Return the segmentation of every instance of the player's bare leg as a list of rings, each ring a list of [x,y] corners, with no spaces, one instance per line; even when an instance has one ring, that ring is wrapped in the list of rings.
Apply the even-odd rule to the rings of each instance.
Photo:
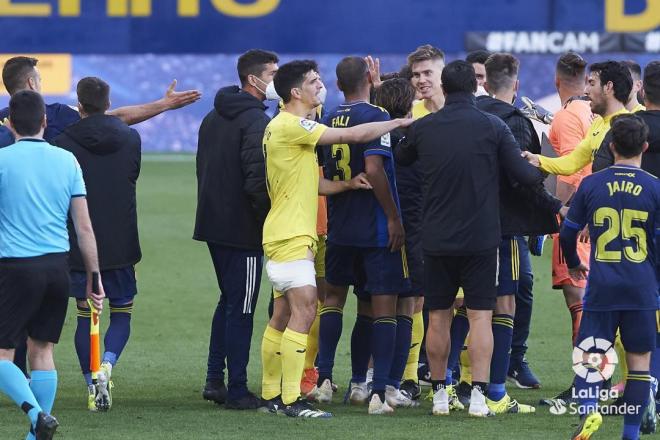
[[[492,357],[493,346],[492,323],[492,311],[488,310],[475,310],[467,308],[467,311],[470,328],[470,343],[468,347],[468,351],[472,373],[472,381],[473,387],[469,411],[470,415],[481,417],[491,415],[485,401],[483,384],[487,383],[489,379],[490,362]]]
[[[429,321],[426,338],[426,349],[431,375],[432,384],[440,384],[434,389],[433,408],[432,413],[435,415],[449,415],[449,396],[447,392],[445,382],[447,365],[451,344],[450,333],[451,323],[453,319],[453,308],[449,309],[429,310]]]

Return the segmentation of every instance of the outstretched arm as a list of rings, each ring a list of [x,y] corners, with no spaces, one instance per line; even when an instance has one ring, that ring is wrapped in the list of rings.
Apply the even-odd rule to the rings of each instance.
[[[200,99],[201,94],[198,90],[174,91],[178,81],[175,79],[170,85],[167,90],[164,97],[158,100],[148,103],[122,107],[106,112],[109,114],[117,117],[129,125],[137,124],[153,117],[168,110],[177,109],[193,103]]]
[[[409,126],[414,121],[411,119],[394,119],[394,120],[382,122],[372,122],[358,125],[346,128],[327,128],[316,143],[320,145],[341,144],[354,144],[365,143],[375,139],[397,128]]]

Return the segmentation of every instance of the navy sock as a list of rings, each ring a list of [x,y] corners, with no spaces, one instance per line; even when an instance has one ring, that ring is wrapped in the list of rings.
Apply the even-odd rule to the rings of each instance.
[[[456,314],[453,319],[450,330],[450,334],[451,346],[447,366],[448,370],[453,370],[457,368],[459,361],[461,352],[465,342],[465,340],[469,331],[469,322],[467,316],[467,311],[465,307],[457,309]],[[451,381],[451,376],[446,379]]]
[[[575,396],[585,396],[583,397],[578,397],[579,406],[578,411],[580,416],[584,416],[597,410],[598,396],[600,395],[600,391],[603,382],[598,382],[590,383],[586,381],[586,379],[576,375],[573,383]]]
[[[634,440],[639,439],[639,431],[643,413],[648,403],[650,393],[651,377],[648,371],[634,371],[630,370],[627,375],[623,398],[627,408],[633,408],[633,411],[626,411],[624,415],[624,422],[623,437],[627,439]]]
[[[36,399],[23,372],[15,365],[11,362],[2,360],[0,363],[0,390],[14,401],[27,415],[30,420],[33,427],[35,426],[39,412],[43,411]]]
[[[332,383],[332,374],[336,350],[342,332],[343,320],[343,310],[339,307],[322,307],[320,312],[318,365],[319,375],[317,386],[319,386],[328,378]]]
[[[118,305],[110,304],[110,323],[104,339],[105,352],[103,362],[109,362],[114,366],[126,345],[130,335],[131,318],[133,302],[122,305]]]
[[[650,371],[650,375],[654,378],[660,381],[660,348],[655,348],[651,355]],[[658,340],[660,340],[660,332],[657,335]]]
[[[406,366],[410,350],[413,323],[412,318],[404,315],[397,315],[397,325],[394,351],[388,384],[398,389]]]
[[[490,371],[490,384],[488,394],[488,398],[495,401],[501,400],[506,394],[505,383],[508,370],[513,330],[514,317],[506,314],[498,314],[493,316],[492,320],[493,342],[494,340]]]
[[[397,320],[393,317],[381,317],[374,320],[372,338],[372,352],[374,369],[373,384],[373,392],[379,394],[385,390],[391,369],[397,328]]]
[[[92,384],[90,368],[90,328],[91,312],[89,308],[82,308],[77,305],[77,325],[74,337],[74,343],[82,374],[83,374],[88,385]]]
[[[372,336],[373,322],[370,317],[363,315],[358,315],[351,336],[351,348],[352,382],[361,383],[366,381],[366,375],[368,368],[369,361],[371,357],[371,340]]]

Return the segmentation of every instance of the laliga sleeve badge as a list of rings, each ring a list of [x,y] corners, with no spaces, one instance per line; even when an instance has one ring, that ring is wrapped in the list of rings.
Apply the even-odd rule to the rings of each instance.
[[[300,122],[300,126],[304,129],[309,132],[313,131],[317,124],[316,122],[308,119],[301,119]]]
[[[391,140],[390,133],[385,133],[387,134],[382,135],[380,140],[381,146],[386,147],[391,147]]]

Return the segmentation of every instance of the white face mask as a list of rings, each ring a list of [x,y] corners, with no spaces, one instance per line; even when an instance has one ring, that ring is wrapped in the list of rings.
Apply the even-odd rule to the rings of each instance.
[[[266,86],[265,90],[262,90],[257,87],[258,90],[265,95],[266,100],[279,100],[281,99],[277,93],[275,89],[274,82],[267,83],[255,76],[256,79],[260,82]]]
[[[324,104],[326,100],[328,91],[327,90],[325,86],[323,86],[319,92],[318,95],[319,101],[320,99],[321,104]]]
[[[487,96],[488,94],[485,89],[484,87],[479,85],[477,88],[477,92],[476,90],[475,95],[476,97],[483,96]]]

